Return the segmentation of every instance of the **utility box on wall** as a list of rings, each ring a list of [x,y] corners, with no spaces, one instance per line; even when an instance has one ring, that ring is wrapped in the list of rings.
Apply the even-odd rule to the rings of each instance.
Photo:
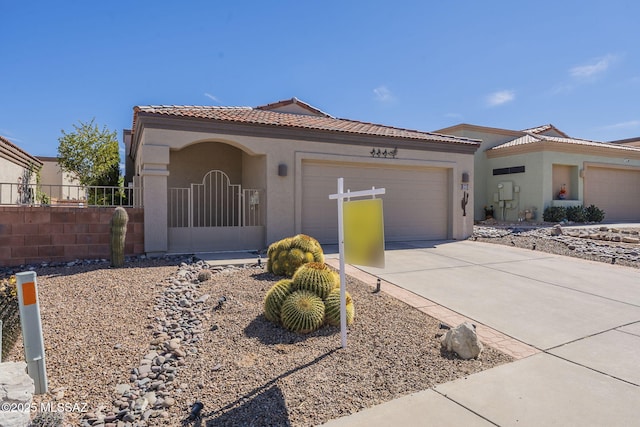
[[[501,182],[498,184],[499,192],[499,199],[500,201],[505,200],[513,200],[513,183],[509,181],[505,182]]]

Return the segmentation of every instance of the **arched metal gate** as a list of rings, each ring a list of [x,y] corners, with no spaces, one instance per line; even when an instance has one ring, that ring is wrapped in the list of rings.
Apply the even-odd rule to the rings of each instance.
[[[168,214],[169,252],[205,252],[250,249],[261,249],[264,245],[264,191],[260,189],[244,189],[238,184],[232,184],[227,174],[219,170],[211,170],[205,174],[201,183],[193,183],[187,188],[170,188]]]

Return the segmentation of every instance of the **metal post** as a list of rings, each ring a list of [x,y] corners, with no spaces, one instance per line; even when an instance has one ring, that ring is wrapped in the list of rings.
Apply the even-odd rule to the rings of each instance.
[[[338,203],[338,228],[339,250],[340,272],[340,300],[341,334],[342,348],[346,348],[347,333],[346,326],[347,322],[346,317],[346,293],[345,262],[344,229],[344,222],[343,211],[345,198],[357,197],[374,196],[377,194],[385,194],[386,189],[376,189],[360,191],[352,192],[349,189],[345,194],[344,189],[344,178],[338,178],[337,193],[329,195],[329,199],[336,199]]]
[[[47,381],[44,346],[42,333],[42,329],[36,282],[36,272],[22,272],[16,274],[16,280],[20,317],[27,370],[28,375],[34,380],[35,390],[35,394],[45,394],[47,391]]]
[[[347,344],[346,313],[346,279],[345,270],[344,247],[344,234],[343,209],[344,197],[338,197],[338,222],[339,244],[340,280],[340,313],[341,335],[341,342],[342,348],[346,348]],[[344,192],[344,178],[338,178],[337,195],[342,195]]]

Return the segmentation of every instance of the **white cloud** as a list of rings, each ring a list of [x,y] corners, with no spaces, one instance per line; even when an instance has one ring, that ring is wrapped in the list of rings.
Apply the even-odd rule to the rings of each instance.
[[[205,96],[209,98],[215,102],[220,103],[220,101],[217,97],[213,95],[208,93],[204,93],[204,97]]]
[[[640,120],[630,120],[632,121],[621,122],[601,127],[600,129],[605,130],[628,129],[632,129],[640,127]]]
[[[394,100],[394,97],[392,93],[385,85],[381,85],[372,90],[377,100],[381,102],[390,102]]]
[[[0,136],[2,136],[9,140],[11,142],[15,144],[23,142],[22,141],[22,139],[16,138],[14,133],[9,130],[5,128],[0,128]]]
[[[569,70],[569,73],[572,77],[580,79],[587,79],[594,78],[608,70],[610,67],[617,58],[617,56],[615,55],[610,54],[603,57],[594,59],[592,62],[584,65],[575,66]]]
[[[501,90],[503,91],[498,91],[491,94],[487,96],[487,105],[491,107],[502,105],[509,102],[513,101],[515,98],[515,92],[512,90]]]

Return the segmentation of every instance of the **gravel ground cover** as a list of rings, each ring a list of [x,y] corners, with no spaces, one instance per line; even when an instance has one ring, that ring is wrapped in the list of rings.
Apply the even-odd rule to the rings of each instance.
[[[75,411],[64,413],[64,425],[94,425],[108,427],[122,425],[205,425],[209,426],[260,425],[308,426],[317,424],[510,361],[509,357],[487,346],[479,359],[464,361],[440,349],[439,337],[443,332],[436,320],[382,293],[374,294],[368,286],[349,277],[347,286],[356,306],[356,321],[349,329],[347,349],[340,348],[339,328],[327,327],[305,336],[290,333],[267,321],[262,314],[263,295],[278,278],[257,267],[213,269],[211,279],[201,283],[190,282],[179,259],[131,260],[124,269],[112,269],[104,262],[37,268],[49,385],[49,394],[33,397],[36,403],[86,404],[89,415]],[[569,228],[479,224],[470,239],[640,268],[638,228],[615,229],[605,226]],[[175,375],[158,394],[158,405],[133,421],[122,423],[122,405],[131,404],[131,413],[137,394],[117,401],[116,387],[134,383],[136,370],[150,351],[171,356],[152,344],[171,322],[161,307],[180,305],[165,299],[184,283],[189,283],[191,301],[201,298],[196,311],[198,332],[185,338],[179,353],[186,355],[173,360]],[[194,402],[204,403],[198,423],[184,422]],[[6,360],[23,360],[23,349],[20,339]]]
[[[298,335],[284,330],[266,320],[262,312],[263,295],[279,278],[255,268],[227,268],[213,274],[211,279],[196,286],[197,294],[191,297],[208,296],[198,307],[202,321],[198,337],[182,345],[187,356],[179,358],[175,377],[158,396],[165,404],[140,419],[123,425],[183,425],[193,403],[198,400],[204,404],[199,425],[278,425],[303,426],[316,425],[386,401],[510,361],[509,357],[487,346],[478,359],[465,361],[441,350],[439,340],[442,333],[439,322],[419,311],[382,293],[374,294],[369,286],[349,278],[347,286],[356,306],[356,321],[349,329],[347,349],[341,349],[339,328],[326,327],[309,335]],[[130,264],[124,269],[110,269],[107,264],[44,269],[37,271],[50,394],[34,397],[35,402],[85,403],[90,413],[64,413],[65,425],[117,425],[114,390],[118,385],[133,384],[132,371],[149,351],[165,315],[158,311],[157,300],[175,281],[178,265],[146,261]],[[8,360],[22,360],[23,346],[18,342]],[[220,307],[217,303],[222,295],[226,299]]]
[[[521,224],[499,224],[489,223],[475,226],[471,240],[517,247],[612,264],[621,265],[640,269],[640,228],[632,226],[626,227],[615,227],[606,225],[574,226],[568,227],[559,225],[525,226]]]

